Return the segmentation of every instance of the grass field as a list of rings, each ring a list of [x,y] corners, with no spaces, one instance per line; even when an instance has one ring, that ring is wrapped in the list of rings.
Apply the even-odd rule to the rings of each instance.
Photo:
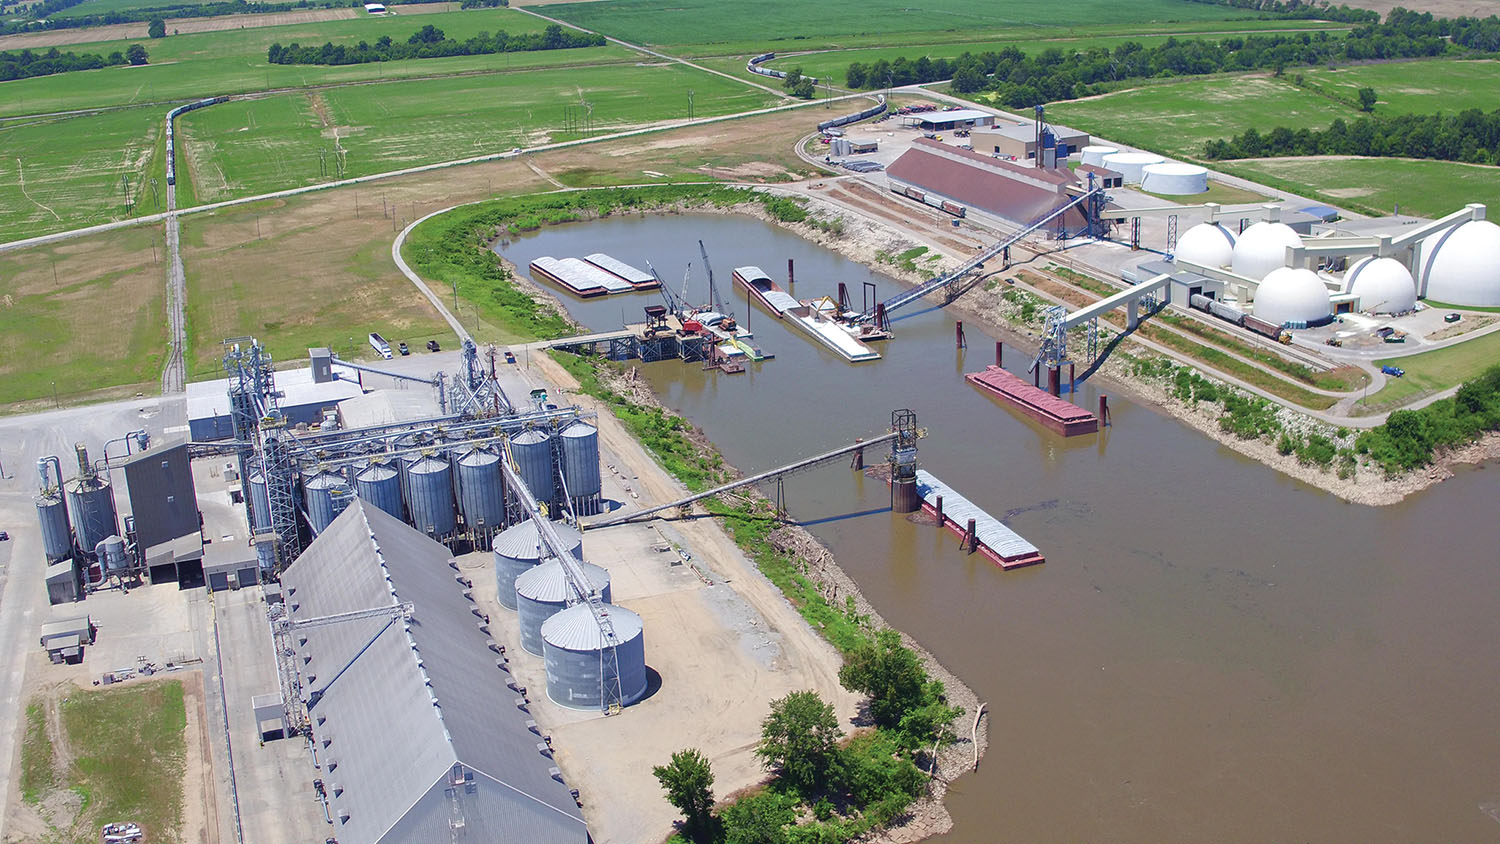
[[[86,813],[96,818],[127,819],[140,823],[145,829],[160,831],[160,840],[174,840],[181,825],[183,806],[182,779],[185,768],[186,746],[185,738],[186,716],[182,684],[178,681],[164,681],[114,689],[73,691],[60,705],[62,722],[74,759],[67,779],[86,796]],[[97,827],[87,836],[97,841]]]
[[[1415,355],[1376,361],[1377,366],[1388,364],[1402,368],[1406,374],[1401,378],[1387,378],[1385,387],[1355,405],[1355,413],[1375,413],[1388,411],[1420,398],[1456,386],[1477,375],[1500,360],[1500,333],[1491,333],[1463,343]]]
[[[70,18],[94,15],[101,15],[138,9],[159,7],[164,5],[199,4],[217,2],[217,0],[86,0],[78,5],[52,13],[51,18]]]
[[[123,175],[128,179],[130,195],[137,200],[132,215],[149,214],[165,210],[164,182],[161,138],[164,133],[162,115],[155,109],[142,108],[48,120],[16,121],[0,125],[0,241],[9,241],[46,232],[71,229],[125,218]],[[157,192],[153,195],[150,178],[158,179]]]
[[[465,77],[337,88],[226,104],[189,113],[181,121],[198,201],[207,202],[335,179],[334,132],[346,152],[346,176],[356,176],[579,136],[566,130],[564,108],[588,100],[596,133],[687,117],[687,91],[694,90],[695,113],[700,117],[758,108],[776,102],[773,97],[728,80],[676,64]]]
[[[79,400],[102,388],[119,387],[112,395],[156,391],[166,348],[164,265],[154,261],[163,254],[163,231],[158,225],[115,231],[0,255],[0,406],[28,400],[51,400],[54,390],[59,399]]]
[[[1351,101],[1356,100],[1358,88],[1373,87],[1378,93],[1375,114],[1444,112],[1450,114],[1468,108],[1477,108],[1487,112],[1500,108],[1500,61],[1482,60],[1373,64],[1330,69],[1323,68],[1299,70],[1308,85],[1317,90]]]
[[[164,39],[140,40],[150,52],[150,64],[143,67],[116,67],[5,82],[6,97],[0,97],[0,116],[30,114],[186,99],[316,85],[563,65],[586,65],[635,60],[640,54],[615,46],[427,59],[339,66],[266,64],[266,50],[272,43],[305,44],[374,42],[384,34],[403,41],[425,24],[435,25],[451,38],[464,39],[483,31],[517,34],[542,30],[545,24],[534,17],[508,9],[484,9],[416,16],[354,19],[170,36]],[[82,44],[75,50],[103,54],[124,49],[136,40]]]
[[[1011,3],[974,3],[963,0],[828,0],[816,4],[793,0],[769,0],[756,4],[726,4],[718,0],[689,0],[665,5],[655,0],[611,0],[546,6],[545,14],[629,41],[661,45],[737,43],[752,32],[766,42],[859,38],[872,36],[881,38],[900,33],[950,33],[931,41],[969,39],[981,32],[1033,26],[1089,26],[1102,21],[1126,25],[1159,22],[1202,22],[1254,17],[1219,6],[1168,0],[1140,0],[1126,5],[1108,0],[1082,0],[1054,8]]]
[[[1442,161],[1384,158],[1278,158],[1219,163],[1220,169],[1269,185],[1373,214],[1390,214],[1399,203],[1401,212],[1420,216],[1437,217],[1460,209],[1467,202],[1481,202],[1492,208],[1500,208],[1500,169]]]

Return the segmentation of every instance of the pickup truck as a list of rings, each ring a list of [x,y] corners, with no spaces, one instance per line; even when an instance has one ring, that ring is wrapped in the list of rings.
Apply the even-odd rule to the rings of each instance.
[[[436,352],[440,351],[440,343],[436,340],[429,340],[426,345],[426,348],[431,352]]]

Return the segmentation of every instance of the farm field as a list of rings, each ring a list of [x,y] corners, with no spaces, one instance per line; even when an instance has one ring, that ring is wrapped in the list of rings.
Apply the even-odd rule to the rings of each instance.
[[[701,117],[774,105],[774,97],[719,77],[674,64],[453,78],[337,88],[234,102],[189,113],[181,121],[197,202],[208,202],[337,179],[334,133],[346,154],[344,176],[357,176],[580,136],[566,130],[564,107],[574,107],[574,120],[582,120],[581,96],[589,101],[596,133],[687,117],[687,90],[695,91],[695,113]]]
[[[1086,0],[1058,7],[1037,7],[1020,4],[976,4],[959,0],[827,0],[818,4],[789,0],[770,0],[766,3],[727,5],[717,0],[690,0],[665,6],[655,0],[613,0],[545,6],[544,14],[636,43],[701,45],[739,43],[747,32],[757,32],[764,43],[806,41],[808,47],[822,46],[825,39],[838,45],[871,44],[866,38],[880,39],[899,33],[924,33],[928,43],[952,40],[973,40],[976,34],[1025,26],[1084,26],[1102,21],[1120,24],[1218,22],[1256,17],[1224,7],[1171,0],[1144,0],[1126,5],[1106,0]]]
[[[1333,69],[1319,68],[1300,71],[1308,84],[1316,89],[1352,101],[1356,99],[1358,88],[1373,87],[1379,94],[1375,114],[1444,112],[1449,114],[1469,108],[1477,108],[1487,112],[1500,108],[1500,61],[1491,60],[1439,61],[1361,65]]]
[[[0,254],[0,400],[0,408],[20,402],[44,402],[49,407],[55,394],[61,402],[156,392],[168,342],[165,318],[165,275],[164,234],[160,225],[129,228]]]
[[[1398,203],[1402,213],[1435,218],[1460,209],[1465,203],[1478,202],[1500,210],[1500,173],[1497,168],[1442,161],[1386,158],[1321,158],[1295,157],[1218,162],[1219,169],[1306,196],[1315,196],[1337,205],[1370,214],[1389,214]]]
[[[150,214],[165,210],[163,134],[163,110],[142,108],[38,121],[15,121],[0,125],[0,243],[40,234],[99,224],[125,218],[123,177],[128,179],[130,194],[137,199],[133,215]],[[151,179],[157,178],[157,193],[152,193]]]
[[[62,19],[106,14],[146,8],[153,8],[168,5],[201,5],[218,0],[86,0],[78,5],[53,13],[49,17]]]
[[[566,65],[590,65],[639,59],[637,52],[616,46],[426,59],[339,66],[267,64],[266,52],[271,43],[306,44],[372,42],[385,35],[403,41],[427,23],[434,25],[450,37],[463,40],[482,31],[518,34],[542,30],[546,24],[531,16],[505,9],[484,9],[407,17],[367,18],[180,35],[148,41],[140,39],[78,45],[73,51],[104,54],[143,42],[150,54],[150,64],[143,67],[114,67],[6,82],[7,97],[0,99],[0,116],[46,113],[76,109],[193,99],[210,96],[340,83]]]

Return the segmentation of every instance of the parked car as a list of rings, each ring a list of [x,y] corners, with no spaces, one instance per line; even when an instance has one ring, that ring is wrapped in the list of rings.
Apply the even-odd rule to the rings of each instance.
[[[407,356],[410,354],[410,350],[408,346],[405,342],[401,342],[398,346],[399,353],[403,356]]]
[[[0,541],[8,541],[10,538],[8,532],[4,531],[0,531]]]
[[[1400,368],[1390,365],[1382,365],[1381,372],[1384,374],[1399,378],[1404,376],[1404,370]]]
[[[440,346],[438,340],[429,340],[426,345],[426,348],[431,352],[436,352],[440,351]]]
[[[1455,312],[1453,313],[1449,313],[1444,316],[1444,321],[1447,323],[1453,323],[1457,322],[1461,319],[1461,315]]]

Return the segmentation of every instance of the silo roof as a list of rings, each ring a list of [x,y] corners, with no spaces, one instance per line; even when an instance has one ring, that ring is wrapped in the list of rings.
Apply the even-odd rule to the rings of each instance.
[[[593,425],[581,420],[575,420],[562,430],[561,435],[565,437],[576,438],[590,436],[598,431]]]
[[[534,521],[528,520],[505,530],[495,536],[492,543],[492,551],[513,559],[538,559],[543,555],[539,550],[541,543]],[[553,528],[561,540],[571,548],[577,547],[581,542],[581,534],[569,525],[554,522]]]
[[[571,651],[590,651],[602,649],[607,645],[603,632],[588,605],[580,603],[552,615],[540,626],[544,642]],[[639,615],[625,608],[603,603],[602,609],[608,618],[615,634],[616,643],[622,643],[633,639],[643,632],[643,624]]]
[[[533,601],[548,603],[562,603],[573,598],[575,594],[560,562],[554,560],[538,566],[518,576],[515,583],[517,594]],[[596,590],[602,590],[609,582],[608,572],[601,567],[584,561],[580,561],[585,576]]]

